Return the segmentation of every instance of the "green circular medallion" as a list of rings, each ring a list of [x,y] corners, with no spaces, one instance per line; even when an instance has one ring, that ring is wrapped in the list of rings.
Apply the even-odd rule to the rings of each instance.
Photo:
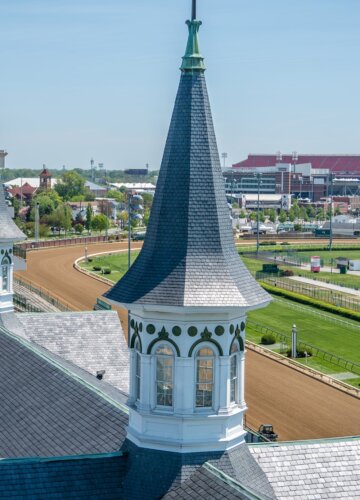
[[[173,335],[176,336],[180,336],[181,334],[181,328],[178,326],[174,326],[172,330]]]
[[[147,333],[152,335],[153,334],[154,334],[156,329],[154,325],[152,324],[148,324],[146,328]]]
[[[235,328],[233,324],[231,324],[230,327],[230,333],[233,334],[235,330]]]
[[[197,328],[193,326],[192,326],[188,328],[188,335],[192,337],[196,336],[198,332]]]
[[[245,329],[245,325],[246,327],[245,322],[242,322],[241,325],[241,331],[244,331]]]
[[[220,325],[215,328],[215,334],[218,336],[220,336],[224,334],[225,332],[225,330],[223,326]]]

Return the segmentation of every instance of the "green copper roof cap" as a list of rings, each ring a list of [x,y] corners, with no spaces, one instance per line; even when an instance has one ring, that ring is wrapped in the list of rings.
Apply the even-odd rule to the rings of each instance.
[[[200,53],[198,36],[198,32],[202,22],[194,19],[186,21],[189,31],[189,35],[185,54],[183,58],[183,62],[181,66],[181,71],[185,73],[200,72],[204,72],[206,69],[204,63],[204,59]]]

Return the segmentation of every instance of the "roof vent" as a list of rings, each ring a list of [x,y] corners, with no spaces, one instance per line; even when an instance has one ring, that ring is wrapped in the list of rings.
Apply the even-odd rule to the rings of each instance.
[[[96,372],[96,377],[98,380],[102,380],[104,375],[106,372],[105,370],[101,370]]]

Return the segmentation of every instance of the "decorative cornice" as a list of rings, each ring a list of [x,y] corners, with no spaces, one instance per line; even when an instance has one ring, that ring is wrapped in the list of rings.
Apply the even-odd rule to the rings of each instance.
[[[189,29],[189,33],[187,45],[186,50],[180,70],[185,73],[203,73],[206,69],[204,63],[204,59],[200,53],[198,35],[199,29],[202,23],[201,21],[193,20],[192,21],[188,20],[186,23]]]

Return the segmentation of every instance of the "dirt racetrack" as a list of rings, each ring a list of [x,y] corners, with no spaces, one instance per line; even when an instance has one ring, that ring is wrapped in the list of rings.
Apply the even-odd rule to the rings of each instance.
[[[360,435],[360,401],[355,398],[256,353],[248,350],[246,361],[246,400],[248,407],[246,422],[251,428],[257,428],[262,423],[272,423],[281,440],[313,439],[317,438]],[[54,296],[75,310],[91,310],[96,300],[108,289],[106,285],[75,270],[72,265],[76,259],[84,255],[84,246],[77,246],[28,252],[28,270],[18,274],[23,278],[50,292]],[[88,254],[117,250],[127,248],[125,243],[114,243],[110,244],[88,245]],[[121,314],[122,319],[127,315]]]

